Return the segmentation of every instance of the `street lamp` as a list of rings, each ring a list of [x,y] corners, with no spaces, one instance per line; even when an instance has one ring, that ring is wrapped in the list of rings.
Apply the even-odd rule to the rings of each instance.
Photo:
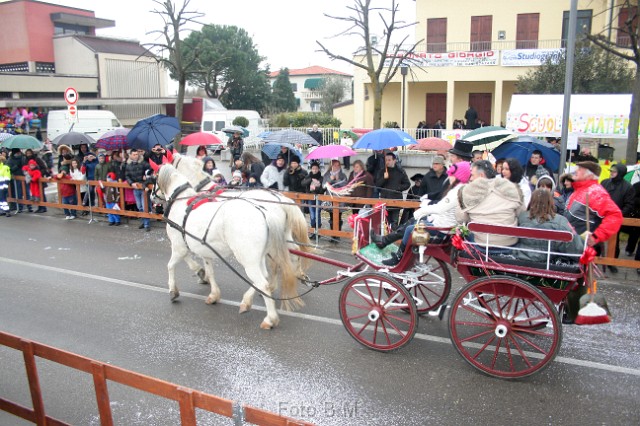
[[[403,65],[400,67],[402,78],[402,94],[401,121],[401,127],[404,132],[405,126],[405,89],[406,77],[408,73],[408,66]]]

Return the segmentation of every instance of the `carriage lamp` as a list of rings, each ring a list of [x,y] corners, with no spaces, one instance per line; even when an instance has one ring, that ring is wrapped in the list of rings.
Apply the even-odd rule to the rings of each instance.
[[[426,228],[425,224],[419,221],[415,226],[412,235],[412,243],[418,246],[419,258],[419,263],[424,263],[424,253],[428,244],[430,239],[430,235]]]

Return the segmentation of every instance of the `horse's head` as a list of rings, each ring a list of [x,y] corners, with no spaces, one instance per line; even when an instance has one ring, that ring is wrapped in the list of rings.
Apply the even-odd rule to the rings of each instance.
[[[200,191],[208,184],[212,182],[212,177],[203,170],[204,163],[200,159],[193,157],[174,155],[174,159],[173,164],[176,169],[185,176],[192,185],[196,191]]]

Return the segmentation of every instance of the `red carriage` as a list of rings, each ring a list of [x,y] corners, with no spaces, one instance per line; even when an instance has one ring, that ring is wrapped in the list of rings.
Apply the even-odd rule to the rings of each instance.
[[[360,261],[354,265],[306,253],[295,253],[343,268],[336,277],[320,282],[320,285],[348,279],[340,294],[339,308],[341,320],[351,336],[366,347],[380,351],[391,351],[402,347],[411,341],[416,331],[419,317],[426,314],[443,316],[451,287],[451,274],[447,265],[452,265],[467,282],[449,303],[449,332],[453,345],[466,361],[486,374],[503,378],[517,378],[534,374],[548,365],[558,353],[562,338],[561,314],[566,307],[567,295],[581,284],[585,271],[576,258],[572,264],[558,266],[551,262],[551,247],[553,241],[568,242],[574,237],[570,232],[498,226],[470,222],[468,229],[473,232],[548,240],[547,262],[526,262],[507,257],[491,256],[479,246],[456,237],[447,237],[435,243],[424,241],[424,234],[414,234],[399,263],[392,268],[379,262],[391,253],[377,249],[369,240],[369,228],[384,230],[384,206],[359,214],[354,223],[354,254]],[[451,231],[434,228],[428,230]]]

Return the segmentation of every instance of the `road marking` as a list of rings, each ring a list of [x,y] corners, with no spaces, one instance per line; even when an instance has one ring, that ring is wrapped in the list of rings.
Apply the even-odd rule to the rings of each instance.
[[[106,282],[140,289],[153,291],[168,294],[168,289],[160,288],[145,284],[71,270],[45,265],[37,265],[29,262],[0,257],[0,261],[6,263],[30,268],[59,273]],[[572,358],[556,356],[554,362],[612,372],[631,375],[640,377],[640,369],[623,367]],[[333,325],[343,326],[341,320],[296,312],[279,311],[279,315]],[[450,339],[442,337],[429,335],[421,333],[416,333],[414,338],[421,340],[452,345]],[[206,300],[206,296],[199,295],[191,293],[181,292],[179,296],[193,299]],[[228,300],[222,299],[216,303],[220,304],[239,307],[240,303]],[[265,307],[259,306],[254,306],[251,310],[266,311]]]

